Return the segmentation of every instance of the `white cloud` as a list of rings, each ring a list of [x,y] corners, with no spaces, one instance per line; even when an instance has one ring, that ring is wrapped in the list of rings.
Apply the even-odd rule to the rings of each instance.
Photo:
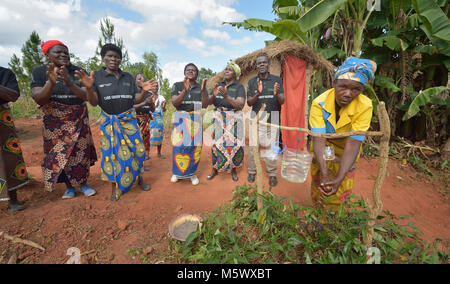
[[[8,68],[8,64],[13,54],[15,54],[20,57],[21,53],[21,49],[14,46],[1,46],[0,44],[0,66]]]
[[[224,54],[226,51],[223,47],[215,45],[216,46],[211,46],[206,43],[206,42],[197,38],[192,37],[190,38],[183,38],[179,40],[179,43],[185,47],[185,48],[199,52],[202,56],[207,57],[219,55]]]
[[[175,82],[183,81],[184,77],[183,71],[185,66],[189,63],[187,62],[183,62],[173,61],[175,62],[170,62],[166,64],[162,67],[163,73],[163,77],[168,78],[169,81],[172,86]]]
[[[56,27],[52,27],[48,30],[47,35],[47,37],[50,38],[57,38],[63,35],[64,35],[64,30],[60,29],[62,28]]]
[[[203,36],[217,40],[228,41],[232,38],[230,36],[227,32],[223,31],[223,32],[218,30],[210,29],[206,29],[202,31]]]
[[[251,42],[253,40],[249,37],[245,37],[241,39],[235,39],[230,41],[229,44],[239,46],[237,45],[241,45],[246,44]]]

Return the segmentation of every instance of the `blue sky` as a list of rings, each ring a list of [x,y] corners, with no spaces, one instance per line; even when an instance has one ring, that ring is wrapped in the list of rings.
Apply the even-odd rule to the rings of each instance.
[[[251,32],[225,25],[221,25],[223,21],[239,21],[249,18],[273,19],[272,8],[272,0],[101,0],[1,0],[0,5],[0,66],[6,66],[13,53],[20,54],[20,48],[33,30],[37,31],[43,40],[58,39],[67,44],[73,53],[83,59],[93,56],[100,33],[99,21],[107,16],[116,27],[116,36],[122,38],[132,61],[139,61],[144,52],[153,51],[158,55],[164,74],[172,83],[182,78],[185,63],[192,62],[201,67],[209,68],[216,72],[222,71],[227,60],[234,59],[264,47],[264,41],[274,39],[271,34]]]

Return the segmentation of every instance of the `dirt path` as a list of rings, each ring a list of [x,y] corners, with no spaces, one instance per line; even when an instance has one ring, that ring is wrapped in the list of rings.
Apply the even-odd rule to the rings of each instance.
[[[47,248],[44,253],[19,244],[13,244],[3,239],[0,240],[0,263],[7,263],[12,254],[16,254],[20,263],[65,263],[70,258],[65,254],[70,247],[77,247],[83,254],[82,263],[135,263],[163,261],[170,264],[173,260],[167,259],[168,235],[167,227],[172,218],[182,213],[193,213],[204,215],[217,209],[220,205],[229,201],[232,197],[232,190],[237,186],[244,184],[247,178],[246,165],[238,171],[240,182],[232,182],[230,174],[221,174],[212,181],[205,181],[210,171],[211,152],[209,148],[204,148],[198,173],[201,183],[195,187],[185,180],[175,184],[170,183],[171,171],[171,150],[166,136],[163,153],[167,158],[163,160],[157,158],[154,150],[151,154],[151,160],[145,163],[152,169],[144,175],[152,186],[152,190],[146,193],[135,187],[117,203],[110,202],[110,185],[100,180],[100,168],[99,161],[92,169],[89,184],[99,192],[96,196],[89,198],[78,195],[74,200],[61,200],[65,187],[59,184],[53,193],[44,192],[40,165],[42,160],[42,125],[40,120],[21,120],[14,122],[19,130],[27,167],[34,180],[30,185],[19,191],[19,199],[23,201],[27,207],[25,211],[13,214],[9,212],[5,203],[0,204],[0,230],[21,238],[34,241]],[[405,225],[411,220],[423,231],[425,240],[430,241],[436,238],[450,239],[450,206],[448,198],[437,191],[447,185],[430,184],[418,179],[415,172],[409,168],[403,168],[395,161],[390,161],[386,180],[382,192],[383,207],[396,215],[409,215],[410,219],[404,220]],[[370,197],[377,170],[377,161],[361,159],[355,183],[355,194]],[[310,177],[305,184],[298,185],[290,183],[279,177],[279,185],[272,190],[276,195],[292,198],[295,203],[310,206]],[[146,250],[147,258],[143,259],[131,256],[135,250]],[[94,126],[93,133],[96,147],[99,151],[99,128]]]

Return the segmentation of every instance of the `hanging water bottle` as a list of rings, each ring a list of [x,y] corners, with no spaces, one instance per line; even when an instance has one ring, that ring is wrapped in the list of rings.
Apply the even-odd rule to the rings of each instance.
[[[333,148],[329,146],[326,146],[323,153],[323,159],[327,161],[333,161],[335,158],[335,153]]]

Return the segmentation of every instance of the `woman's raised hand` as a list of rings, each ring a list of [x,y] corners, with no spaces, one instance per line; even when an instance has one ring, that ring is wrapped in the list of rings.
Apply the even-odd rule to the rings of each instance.
[[[205,78],[202,80],[201,89],[202,92],[205,91],[207,82],[207,78]]]
[[[157,91],[158,83],[156,80],[152,79],[148,81],[145,82],[143,78],[142,77],[140,81],[138,81],[138,85],[144,92],[148,92],[150,91],[154,93],[158,92]]]
[[[88,89],[90,89],[93,87],[94,83],[94,71],[91,71],[90,75],[88,76],[84,70],[76,70],[75,73],[75,77],[80,80],[80,81],[83,85],[85,87]]]
[[[57,81],[59,76],[58,74],[59,70],[55,65],[54,63],[50,63],[48,66],[46,74],[49,79],[50,80],[52,84],[56,84]]]

